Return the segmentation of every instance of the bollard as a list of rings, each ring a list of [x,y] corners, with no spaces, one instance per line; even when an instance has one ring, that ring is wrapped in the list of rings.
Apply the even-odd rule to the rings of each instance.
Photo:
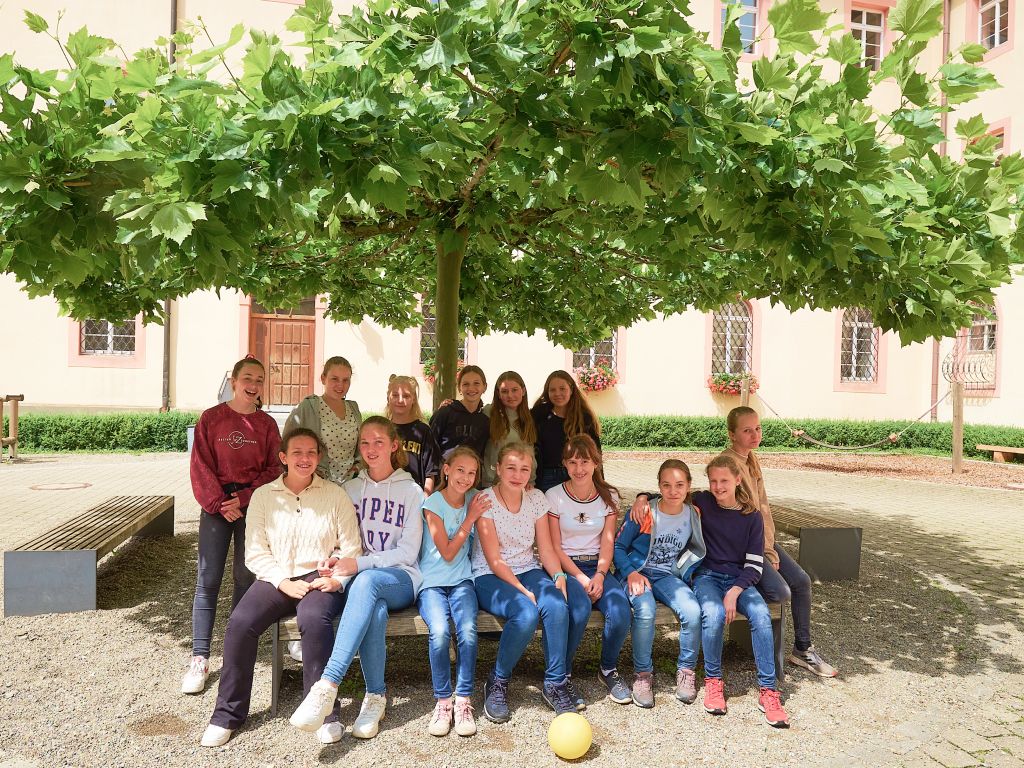
[[[0,434],[0,459],[2,459],[2,450],[5,446],[9,448],[9,460],[13,462],[17,460],[18,427],[19,411],[19,403],[24,401],[24,395],[6,395],[0,401],[0,428],[2,428],[3,418],[3,404],[7,402],[11,402],[11,409],[9,433],[9,437],[4,437]]]

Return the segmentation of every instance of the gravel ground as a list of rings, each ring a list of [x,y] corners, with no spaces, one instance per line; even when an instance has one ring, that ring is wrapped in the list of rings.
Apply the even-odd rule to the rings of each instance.
[[[100,611],[69,615],[5,619],[0,627],[0,764],[60,766],[266,766],[344,764],[348,766],[490,766],[558,764],[544,743],[551,716],[537,693],[543,663],[539,643],[532,643],[513,685],[514,720],[498,727],[482,719],[477,737],[436,739],[425,733],[432,706],[424,639],[389,640],[388,678],[390,705],[382,733],[366,743],[347,735],[339,744],[323,747],[286,723],[301,697],[301,677],[296,665],[285,672],[280,718],[269,719],[270,658],[266,638],[257,665],[253,711],[247,724],[223,750],[204,750],[196,744],[214,705],[217,674],[203,696],[184,697],[177,690],[188,652],[196,535],[185,531],[172,540],[135,540],[100,567]],[[597,637],[586,638],[576,672],[590,704],[585,714],[595,730],[595,744],[581,762],[593,765],[809,765],[878,737],[909,713],[941,702],[965,685],[982,684],[988,671],[1019,671],[1017,659],[989,652],[969,597],[958,596],[888,557],[865,559],[860,583],[816,586],[814,621],[816,645],[842,669],[842,678],[823,682],[799,670],[791,673],[784,689],[793,726],[788,732],[767,728],[756,709],[756,688],[752,660],[737,648],[728,648],[725,663],[730,714],[714,719],[696,706],[685,707],[672,698],[675,634],[663,630],[656,644],[658,703],[652,711],[596,699]],[[350,726],[358,710],[361,682],[357,673],[343,684],[343,722]],[[493,661],[496,643],[483,639],[478,670],[481,676]],[[222,601],[215,642],[218,650],[228,607]],[[621,660],[628,668],[628,645]]]
[[[763,467],[775,469],[795,469],[887,477],[977,487],[1004,488],[1009,484],[1024,484],[1024,463],[999,464],[987,461],[965,460],[963,474],[953,475],[949,458],[891,452],[854,454],[842,453],[810,452],[785,453],[757,452]],[[698,464],[707,464],[717,453],[691,451],[608,451],[606,458],[642,460],[648,459],[677,458]]]

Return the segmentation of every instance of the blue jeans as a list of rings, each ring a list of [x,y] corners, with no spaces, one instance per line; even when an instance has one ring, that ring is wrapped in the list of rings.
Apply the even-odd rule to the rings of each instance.
[[[407,608],[413,603],[415,595],[411,579],[406,572],[398,568],[381,568],[362,571],[346,586],[348,593],[331,654],[322,677],[340,685],[358,650],[367,694],[385,694],[384,678],[386,654],[385,637],[389,611]]]
[[[724,597],[735,581],[737,577],[701,568],[694,579],[694,591],[701,608],[702,624],[702,642],[706,677],[722,678],[721,660],[724,637],[725,619]],[[738,597],[737,610],[746,616],[751,628],[752,644],[759,686],[765,688],[776,689],[776,676],[772,625],[768,606],[755,587],[747,587]]]
[[[493,574],[485,574],[475,578],[475,587],[480,607],[495,616],[505,620],[495,666],[495,676],[509,680],[515,667],[537,629],[538,621],[543,625],[542,639],[546,665],[544,673],[545,682],[560,683],[566,679],[566,653],[569,616],[566,600],[547,574],[542,569],[532,569],[517,576],[520,582],[536,596],[536,605],[514,587]]]
[[[582,639],[592,610],[597,609],[605,616],[600,661],[602,670],[611,670],[617,667],[618,659],[629,631],[632,617],[629,601],[621,584],[613,574],[605,574],[602,597],[592,603],[581,584],[571,576],[567,579],[568,591],[569,615],[566,670],[571,673],[573,662]],[[592,578],[596,574],[597,560],[575,562],[584,574]]]
[[[812,646],[810,627],[811,603],[811,579],[797,562],[779,546],[775,544],[775,550],[780,559],[779,570],[773,568],[766,558],[762,577],[757,586],[758,591],[762,594],[767,602],[790,602],[795,638],[794,644],[797,650],[804,651]]]
[[[419,611],[428,627],[429,633],[428,651],[435,699],[448,698],[452,696],[451,668],[448,654],[451,640],[450,619],[454,620],[457,643],[456,696],[470,697],[473,693],[474,675],[478,649],[476,624],[478,609],[478,603],[473,581],[467,579],[454,586],[432,587],[421,590],[417,599]]]
[[[199,524],[197,582],[193,605],[192,621],[193,625],[193,656],[210,657],[212,631],[215,622],[217,601],[224,573],[229,546],[233,540],[234,548],[232,573],[234,585],[232,599],[232,610],[237,606],[255,578],[245,565],[245,517],[229,523],[222,515],[212,515],[201,510]]]
[[[636,596],[629,597],[633,610],[632,642],[634,671],[639,672],[653,672],[653,660],[652,653],[655,630],[656,603],[660,602],[668,606],[678,618],[680,623],[677,668],[695,670],[701,638],[701,606],[690,587],[681,579],[671,574],[649,579],[652,588]]]

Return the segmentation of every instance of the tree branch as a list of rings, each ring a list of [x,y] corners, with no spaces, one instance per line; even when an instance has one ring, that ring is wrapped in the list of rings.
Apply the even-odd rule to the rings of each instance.
[[[472,92],[476,93],[497,104],[497,98],[493,94],[477,85],[462,71],[456,68],[451,69],[455,75],[465,82]]]
[[[473,191],[479,184],[487,170],[495,158],[502,145],[503,140],[501,135],[496,135],[490,142],[487,148],[487,154],[479,162],[472,176],[464,185],[460,193],[461,198],[468,202]]]
[[[569,40],[556,55],[547,71],[547,76],[553,76],[569,56],[571,52],[572,40]]]

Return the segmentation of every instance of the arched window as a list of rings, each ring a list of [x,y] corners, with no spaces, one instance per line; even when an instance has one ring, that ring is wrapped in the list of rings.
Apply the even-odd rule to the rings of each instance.
[[[861,308],[844,309],[842,319],[840,361],[840,380],[844,382],[873,382],[878,380],[879,337],[879,329],[874,326],[871,311]]]
[[[711,374],[752,372],[753,348],[753,322],[749,306],[744,302],[732,302],[724,305],[712,314],[712,353]]]
[[[436,319],[432,303],[423,300],[421,309],[423,320],[420,337],[420,350],[419,359],[420,365],[429,361],[436,361],[437,349],[437,332]],[[459,333],[458,359],[467,363],[467,341],[465,333]]]

